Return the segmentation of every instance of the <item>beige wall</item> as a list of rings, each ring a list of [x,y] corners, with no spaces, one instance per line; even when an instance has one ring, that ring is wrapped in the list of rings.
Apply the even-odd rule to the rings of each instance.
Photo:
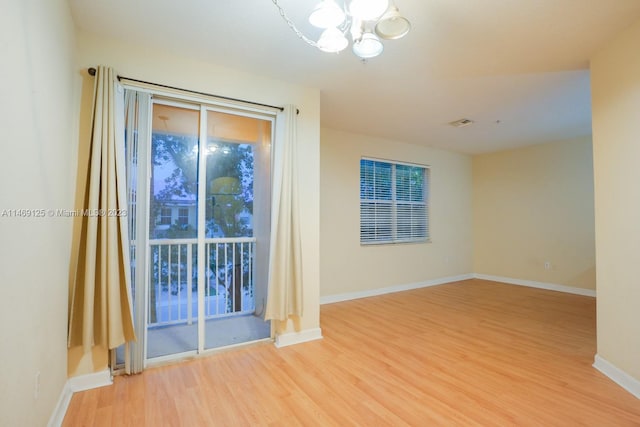
[[[71,224],[69,219],[49,216],[47,209],[68,209],[72,207],[76,149],[73,129],[77,121],[73,106],[76,89],[73,70],[75,45],[74,28],[66,0],[11,0],[2,2],[0,17],[0,52],[2,75],[0,82],[0,127],[2,138],[0,149],[0,212],[5,212],[0,217],[0,285],[2,292],[0,313],[0,426],[46,426],[61,394],[66,380],[66,355],[67,295]],[[23,218],[7,216],[6,210],[25,209],[45,216]],[[40,372],[39,395],[35,398],[36,376]]]
[[[472,260],[471,205],[471,160],[469,156],[404,143],[322,128],[321,139],[321,296],[330,296],[368,291],[391,286],[416,284],[435,279],[471,273]],[[359,163],[362,156],[431,165],[431,243],[419,244],[379,245],[360,246],[359,237]]]
[[[473,160],[473,207],[474,273],[590,289],[595,289],[595,264],[592,151],[590,137],[575,140],[532,146],[520,149],[475,156]],[[545,269],[545,262],[550,262],[550,269]]]
[[[592,77],[593,142],[595,181],[595,212],[597,275],[597,331],[598,355],[640,381],[640,292],[639,277],[636,268],[640,259],[640,193],[638,187],[640,180],[640,56],[638,50],[640,43],[640,20],[594,56],[591,63]]]
[[[217,66],[213,64],[183,57],[177,54],[115,40],[109,40],[79,31],[77,72],[85,74],[85,90],[82,98],[80,131],[81,137],[80,151],[81,165],[86,161],[87,151],[88,115],[90,111],[90,96],[86,95],[91,86],[91,80],[86,74],[86,68],[102,64],[114,67],[118,73],[125,76],[224,96],[233,97],[274,105],[294,104],[301,110],[298,119],[298,136],[300,143],[298,151],[298,164],[303,172],[300,176],[301,200],[304,299],[304,316],[297,325],[302,330],[319,328],[319,188],[320,184],[319,113],[320,101],[319,90],[295,85]],[[106,368],[106,353],[102,349],[87,357],[80,357],[78,350],[72,349],[69,360],[69,371],[72,376]],[[276,325],[279,332],[293,332],[293,324]]]

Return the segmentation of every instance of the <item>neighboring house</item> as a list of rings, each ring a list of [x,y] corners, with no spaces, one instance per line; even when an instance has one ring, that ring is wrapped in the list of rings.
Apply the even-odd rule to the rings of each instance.
[[[174,225],[185,228],[189,228],[193,230],[197,230],[197,208],[195,200],[183,199],[172,199],[170,200],[156,200],[154,206],[158,213],[156,216],[155,226],[152,235],[156,238],[160,238],[167,237],[166,232]]]

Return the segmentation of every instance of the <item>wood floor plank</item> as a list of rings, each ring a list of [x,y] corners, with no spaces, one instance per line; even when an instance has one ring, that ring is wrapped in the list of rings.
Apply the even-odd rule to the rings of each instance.
[[[145,371],[142,375],[116,378],[113,386],[74,394],[63,426],[357,426],[448,425],[481,426],[640,426],[640,402],[591,366],[596,349],[595,302],[593,298],[478,280],[470,280],[450,284],[321,306],[322,340],[279,349],[267,343]]]

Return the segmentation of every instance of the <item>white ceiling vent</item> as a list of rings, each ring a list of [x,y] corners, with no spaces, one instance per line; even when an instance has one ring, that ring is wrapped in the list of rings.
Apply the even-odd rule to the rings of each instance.
[[[465,127],[473,124],[474,122],[475,121],[465,118],[463,118],[458,120],[450,122],[449,125],[450,125],[457,128]]]

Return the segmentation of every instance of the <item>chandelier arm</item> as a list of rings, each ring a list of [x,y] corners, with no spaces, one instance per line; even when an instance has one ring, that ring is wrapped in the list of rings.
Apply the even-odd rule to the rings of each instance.
[[[353,20],[351,16],[347,14],[345,14],[345,19],[343,23],[338,27],[337,27],[341,32],[345,34],[349,31],[351,27],[353,22],[352,23]]]
[[[318,47],[316,42],[310,39],[303,34],[296,26],[287,15],[283,9],[278,2],[278,0],[272,0],[273,4],[278,8],[280,15],[287,24],[296,35],[302,40],[308,44],[314,47]]]

